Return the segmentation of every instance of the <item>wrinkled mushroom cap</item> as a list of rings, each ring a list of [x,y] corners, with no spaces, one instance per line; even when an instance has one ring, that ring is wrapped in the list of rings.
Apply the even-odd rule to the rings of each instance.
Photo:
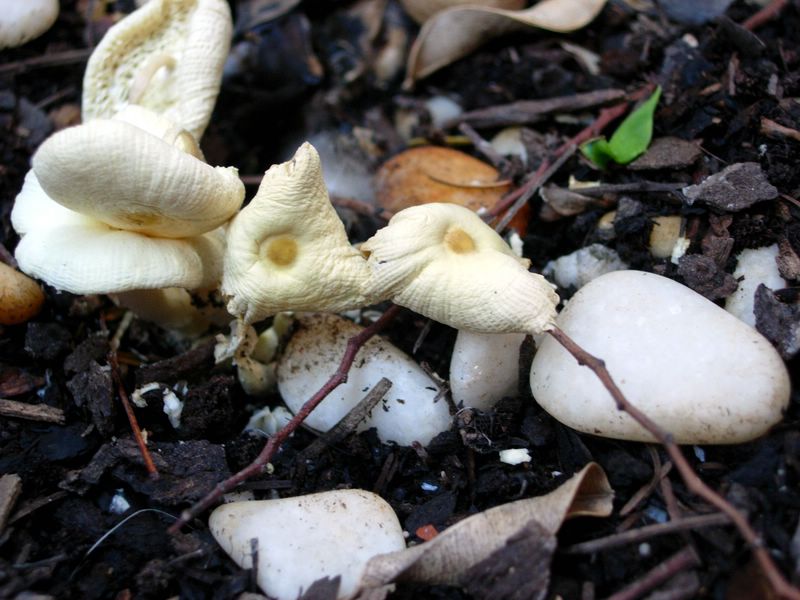
[[[0,49],[18,46],[38,37],[47,31],[56,21],[59,11],[59,0],[13,0],[3,3],[0,12]]]
[[[33,157],[33,169],[43,189],[48,196],[63,206],[115,228],[157,237],[182,238],[203,234],[223,224],[236,212],[244,199],[244,188],[234,168],[213,167],[137,127],[121,121],[101,119],[60,131],[46,140]]]
[[[224,63],[228,54],[232,32],[230,9],[226,0],[152,0],[110,29],[90,57],[84,77],[82,107],[84,119],[110,118],[128,104],[138,104],[163,115],[199,140],[207,126],[219,91]]]
[[[408,208],[396,214],[387,225],[361,246],[361,251],[367,253],[371,274],[369,296],[387,298],[435,320],[459,329],[485,333],[538,333],[551,328],[554,322],[558,297],[544,277],[527,271],[528,261],[516,257],[503,239],[470,210],[457,205],[432,203]]]
[[[265,174],[256,196],[229,224],[222,289],[223,294],[229,298],[228,309],[230,313],[251,323],[285,310],[308,311],[339,311],[359,307],[366,303],[362,290],[369,275],[366,262],[360,253],[349,244],[345,230],[329,200],[323,179],[319,156],[313,146],[305,142],[289,162],[272,166]]]

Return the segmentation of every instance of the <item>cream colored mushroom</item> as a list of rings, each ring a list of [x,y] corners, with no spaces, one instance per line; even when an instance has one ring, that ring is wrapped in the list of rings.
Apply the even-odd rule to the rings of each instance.
[[[409,208],[397,213],[386,226],[360,247],[367,254],[371,275],[367,296],[388,298],[421,314],[459,329],[487,333],[539,333],[553,327],[558,297],[551,286],[542,276],[527,271],[528,261],[517,257],[503,239],[470,210],[457,205],[432,203]]]
[[[59,0],[6,0],[0,4],[0,49],[18,46],[38,37],[47,31],[56,21],[59,11]]]
[[[101,293],[116,294],[120,303],[132,307],[138,315],[190,336],[209,324],[209,310],[195,308],[186,290],[212,290],[218,287],[222,274],[224,235],[221,226],[236,212],[244,198],[244,189],[233,168],[213,168],[180,149],[193,150],[193,138],[153,117],[147,126],[165,137],[165,141],[122,120],[98,120],[57,133],[40,146],[12,212],[12,224],[21,237],[15,253],[21,269],[58,289],[78,294]]]
[[[349,244],[344,228],[331,204],[324,184],[319,156],[313,146],[305,142],[289,162],[272,166],[265,174],[256,196],[231,222],[228,229],[222,291],[228,299],[228,311],[249,324],[285,310],[306,311],[339,311],[356,308],[369,303],[362,291],[370,274],[363,256]]]
[[[92,53],[84,76],[82,105],[84,120],[110,118],[129,104],[137,104],[164,115],[199,140],[208,124],[219,90],[224,63],[229,51],[232,32],[230,9],[226,0],[151,0],[110,29]]]

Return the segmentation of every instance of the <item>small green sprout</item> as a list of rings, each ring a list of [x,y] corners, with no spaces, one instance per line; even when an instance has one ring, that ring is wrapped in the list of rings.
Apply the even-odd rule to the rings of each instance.
[[[602,137],[591,140],[581,146],[582,153],[600,168],[605,169],[610,161],[620,164],[628,164],[644,152],[649,145],[652,138],[654,112],[661,95],[661,89],[659,85],[650,97],[639,107],[628,115],[608,140]]]

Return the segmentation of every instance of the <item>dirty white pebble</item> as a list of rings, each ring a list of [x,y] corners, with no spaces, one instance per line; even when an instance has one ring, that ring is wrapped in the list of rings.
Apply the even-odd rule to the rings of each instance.
[[[605,361],[607,368],[627,398],[683,444],[739,443],[756,438],[780,420],[789,400],[790,382],[784,362],[765,337],[687,287],[658,275],[636,271],[621,271],[601,276],[577,292],[557,319],[557,324],[584,349]],[[551,337],[544,339],[532,365],[531,384],[534,397],[556,419],[580,431],[619,439],[650,441],[653,437],[621,411],[617,410],[607,390],[587,367],[582,367]]]
[[[522,140],[522,127],[509,127],[501,130],[492,138],[490,142],[496,152],[504,156],[518,156],[523,164],[527,164],[528,153],[525,145]]]
[[[346,383],[339,386],[310,414],[305,423],[308,427],[320,431],[327,431],[346,415],[384,376],[392,382],[391,389],[362,424],[361,429],[375,427],[381,440],[407,446],[416,441],[426,446],[434,436],[450,427],[451,419],[447,403],[442,399],[436,400],[439,389],[434,380],[406,354],[380,337],[374,337],[365,344],[356,356]],[[298,329],[288,343],[278,365],[278,389],[289,409],[295,413],[335,372],[344,354],[348,339],[360,332],[362,328],[343,318],[328,314],[313,314],[300,317]]]
[[[501,462],[512,465],[518,465],[532,460],[528,449],[520,448],[522,449],[507,449],[499,452],[499,458]]]
[[[483,334],[459,330],[450,362],[450,386],[453,400],[457,406],[471,407],[486,411],[504,396],[516,396],[518,387],[519,375],[519,356],[520,346],[525,338],[525,334]]]
[[[377,555],[404,549],[405,545],[402,529],[392,508],[377,495],[361,490],[336,490],[299,497],[273,500],[229,503],[218,507],[209,517],[209,529],[222,548],[242,568],[252,568],[252,539],[257,539],[258,555],[258,585],[266,594],[279,600],[293,600],[303,594],[317,580],[323,577],[342,577],[338,597],[343,598],[353,593],[368,560]]]
[[[779,249],[777,243],[770,246],[743,250],[737,257],[737,263],[733,276],[739,280],[739,287],[727,300],[725,306],[726,310],[752,327],[755,327],[754,298],[755,292],[759,285],[763,284],[772,290],[782,289],[787,286],[787,282],[781,277],[776,260],[779,254]]]
[[[425,105],[429,113],[433,127],[440,128],[447,122],[457,118],[462,114],[463,110],[461,106],[453,100],[445,96],[435,96],[425,101]]]
[[[108,510],[111,514],[119,515],[128,511],[131,505],[125,497],[123,489],[117,489],[110,502]]]
[[[680,237],[682,221],[682,217],[678,216],[657,216],[652,219],[653,224],[649,238],[649,247],[651,255],[655,258],[660,259],[670,258],[677,243]]]
[[[560,288],[580,288],[597,277],[606,273],[618,270],[627,269],[628,265],[620,258],[616,251],[601,244],[592,244],[547,263],[542,272],[544,276],[554,281]]]
[[[250,418],[244,430],[257,432],[267,436],[272,436],[285,426],[291,419],[293,415],[289,410],[282,406],[273,408],[269,407],[265,407],[255,412]]]
[[[174,392],[168,389],[164,389],[162,393],[163,395],[163,411],[167,416],[172,427],[176,429],[180,427],[180,421],[183,409],[183,403]]]

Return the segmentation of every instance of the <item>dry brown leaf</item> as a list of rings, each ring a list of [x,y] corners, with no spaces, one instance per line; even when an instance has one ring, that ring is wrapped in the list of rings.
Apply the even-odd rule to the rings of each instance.
[[[465,585],[475,567],[508,545],[514,544],[520,534],[524,535],[527,527],[553,536],[565,519],[577,516],[608,516],[612,510],[613,492],[601,467],[595,463],[590,463],[558,488],[543,496],[511,502],[474,515],[458,523],[428,542],[400,551],[374,557],[367,565],[361,580],[361,592],[355,596],[362,600],[375,597],[374,591],[384,590],[386,585],[398,581],[406,581],[431,584]]]
[[[607,0],[543,0],[531,8],[516,11],[480,6],[459,6],[439,12],[425,22],[411,49],[408,60],[405,87],[411,87],[415,81],[424,77],[472,52],[488,40],[507,33],[529,27],[534,27],[560,33],[570,32],[585,26],[598,14]]]
[[[522,9],[525,5],[527,0],[401,0],[401,4],[405,10],[417,23],[422,24],[428,19],[436,13],[449,8],[462,5],[479,5],[485,7],[492,7],[504,9]]]

